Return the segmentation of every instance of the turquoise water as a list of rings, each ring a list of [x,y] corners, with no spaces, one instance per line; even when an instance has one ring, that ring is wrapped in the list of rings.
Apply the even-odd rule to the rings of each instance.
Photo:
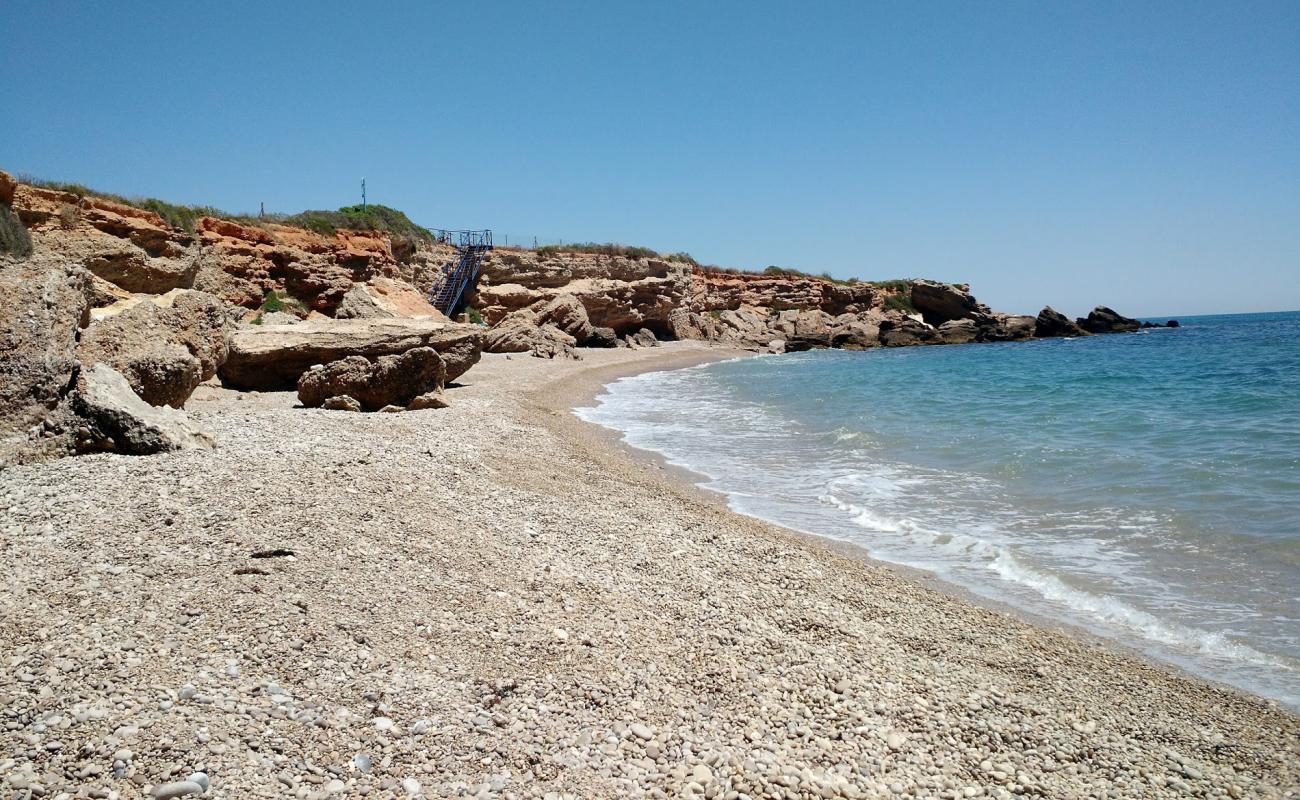
[[[628,442],[709,477],[704,486],[727,494],[733,509],[808,532],[853,541],[880,559],[922,568],[984,596],[1092,630],[1200,674],[1300,707],[1300,312],[1184,318],[1184,328],[1066,340],[849,352],[827,351],[745,359],[622,379],[579,416],[622,431]]]

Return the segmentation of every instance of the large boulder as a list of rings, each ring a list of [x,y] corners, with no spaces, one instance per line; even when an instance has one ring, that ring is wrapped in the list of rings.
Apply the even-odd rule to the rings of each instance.
[[[228,358],[218,374],[231,387],[248,390],[278,390],[296,387],[299,377],[313,365],[334,362],[357,354],[374,360],[380,356],[399,354],[418,347],[432,347],[446,361],[447,381],[454,381],[480,359],[484,331],[478,326],[423,319],[381,319],[325,319],[308,320],[295,325],[265,325],[243,328],[231,334]]]
[[[549,301],[538,304],[535,308],[530,309],[533,321],[539,326],[550,324],[572,337],[580,345],[584,345],[596,336],[595,328],[591,323],[586,310],[582,303],[573,295],[562,294]]]
[[[980,326],[981,340],[993,342],[1000,341],[1016,341],[1028,339],[1033,337],[1036,325],[1036,318],[1028,315],[1013,315],[995,312],[984,318]]]
[[[210,294],[191,290],[176,290],[155,298],[131,298],[93,312],[99,319],[86,330],[77,349],[77,355],[84,365],[106,363],[123,375],[141,398],[153,405],[169,405],[180,409],[200,382],[214,376],[228,354],[227,336],[231,323],[226,304]]]
[[[381,356],[372,361],[363,356],[352,356],[321,366],[314,367],[301,375],[297,383],[298,398],[305,407],[318,407],[330,400],[332,408],[338,405],[336,398],[351,397],[366,411],[376,411],[387,406],[406,406],[417,397],[441,392],[446,382],[446,362],[433,347],[418,347],[397,355]]]
[[[1105,306],[1098,306],[1085,317],[1076,320],[1079,326],[1087,332],[1096,334],[1103,333],[1126,332],[1136,331],[1141,327],[1138,320],[1125,317]]]
[[[368,282],[355,284],[344,294],[335,311],[335,318],[351,319],[410,317],[427,317],[447,322],[446,316],[432,306],[416,288],[402,281],[376,276]]]
[[[862,350],[881,346],[880,335],[880,326],[883,316],[878,312],[867,312],[858,314],[844,314],[835,319],[832,331],[831,346],[850,350]]]
[[[29,430],[47,418],[65,396],[73,380],[77,366],[75,350],[79,327],[87,319],[86,285],[89,277],[85,271],[60,259],[37,256],[23,261],[0,256],[0,462],[7,461],[26,445]]]
[[[768,329],[775,338],[783,339],[786,343],[785,350],[790,351],[798,351],[831,346],[833,337],[832,324],[834,318],[826,312],[816,309],[788,309],[777,312],[774,318],[768,320]]]
[[[908,316],[898,315],[887,317],[880,322],[879,329],[881,344],[886,347],[897,347],[924,344],[933,344],[939,341],[937,332],[935,328],[923,322]]]
[[[979,328],[974,320],[968,319],[959,319],[941,323],[936,330],[936,335],[939,342],[946,344],[963,344],[976,341],[980,333]]]
[[[485,333],[483,341],[484,351],[495,353],[514,353],[527,352],[537,357],[550,359],[559,358],[578,359],[574,350],[576,339],[555,326],[548,324],[540,326],[524,319],[508,318]]]
[[[636,348],[646,348],[659,346],[659,341],[651,330],[643,328],[634,333],[629,334],[625,337],[625,341],[629,347]]]
[[[1041,338],[1056,337],[1073,337],[1089,335],[1078,324],[1050,306],[1046,306],[1039,313],[1035,321],[1035,327],[1034,336]]]
[[[936,326],[951,320],[974,318],[977,314],[988,313],[989,309],[977,301],[969,292],[967,287],[927,281],[915,281],[911,287],[911,303],[928,324]]]
[[[187,449],[210,449],[216,445],[211,436],[195,427],[181,410],[151,406],[142,400],[123,376],[102,362],[80,371],[72,401],[72,407],[80,422],[76,435],[76,446],[79,452],[109,451],[133,455],[140,455]]]

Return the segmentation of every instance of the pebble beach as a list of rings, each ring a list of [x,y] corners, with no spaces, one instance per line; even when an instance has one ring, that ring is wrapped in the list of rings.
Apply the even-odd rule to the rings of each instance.
[[[648,349],[588,350],[578,362],[489,354],[446,392],[450,409],[366,414],[299,408],[293,393],[239,393],[204,384],[186,409],[218,441],[217,449],[143,457],[93,455],[0,470],[0,797],[8,798],[273,797],[696,798],[1283,798],[1300,794],[1300,718],[1272,702],[1185,676],[1102,643],[982,606],[855,553],[730,511],[652,459],[637,457],[570,413],[617,376],[736,356],[725,348],[685,341]]]

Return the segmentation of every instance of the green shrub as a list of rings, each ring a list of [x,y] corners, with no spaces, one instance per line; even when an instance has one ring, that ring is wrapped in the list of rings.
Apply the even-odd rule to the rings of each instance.
[[[898,291],[903,291],[909,289],[911,281],[904,279],[892,279],[894,280],[874,281],[869,281],[867,284],[874,287]]]
[[[470,323],[478,325],[483,324],[483,318],[480,312],[476,309],[472,307],[466,307],[465,312]]]
[[[32,241],[26,228],[8,204],[0,202],[0,253],[7,253],[20,257],[30,256],[32,252]]]
[[[699,263],[687,252],[676,252],[667,254],[664,258],[667,262],[685,263],[695,267],[700,267]]]
[[[258,310],[263,313],[284,312],[299,315],[305,315],[308,310],[303,302],[287,294],[282,294],[272,289],[266,295]]]
[[[910,314],[916,313],[916,309],[911,300],[910,295],[902,294],[894,294],[885,298],[883,305],[886,310],[895,310]]]

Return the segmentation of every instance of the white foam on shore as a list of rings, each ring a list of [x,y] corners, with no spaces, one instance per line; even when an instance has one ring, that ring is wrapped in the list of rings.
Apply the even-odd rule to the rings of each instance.
[[[1024,517],[1028,512],[1000,500],[997,487],[975,476],[890,463],[873,458],[873,442],[865,432],[845,427],[811,432],[761,404],[737,400],[709,370],[714,364],[681,370],[638,375],[612,383],[593,406],[573,410],[581,419],[618,430],[629,445],[661,454],[670,463],[710,477],[703,487],[726,494],[732,509],[783,526],[864,546],[873,557],[926,571],[996,601],[1005,602],[1109,636],[1210,677],[1228,681],[1300,708],[1300,696],[1295,691],[1300,665],[1236,641],[1225,631],[1203,630],[1166,618],[1135,603],[1166,591],[1141,574],[1128,553],[1093,532],[1123,530],[1133,539],[1152,536],[1159,519],[1136,517],[1122,509],[1097,509],[1114,515],[1053,518],[1050,528],[1070,537],[1037,537],[1043,522]]]

